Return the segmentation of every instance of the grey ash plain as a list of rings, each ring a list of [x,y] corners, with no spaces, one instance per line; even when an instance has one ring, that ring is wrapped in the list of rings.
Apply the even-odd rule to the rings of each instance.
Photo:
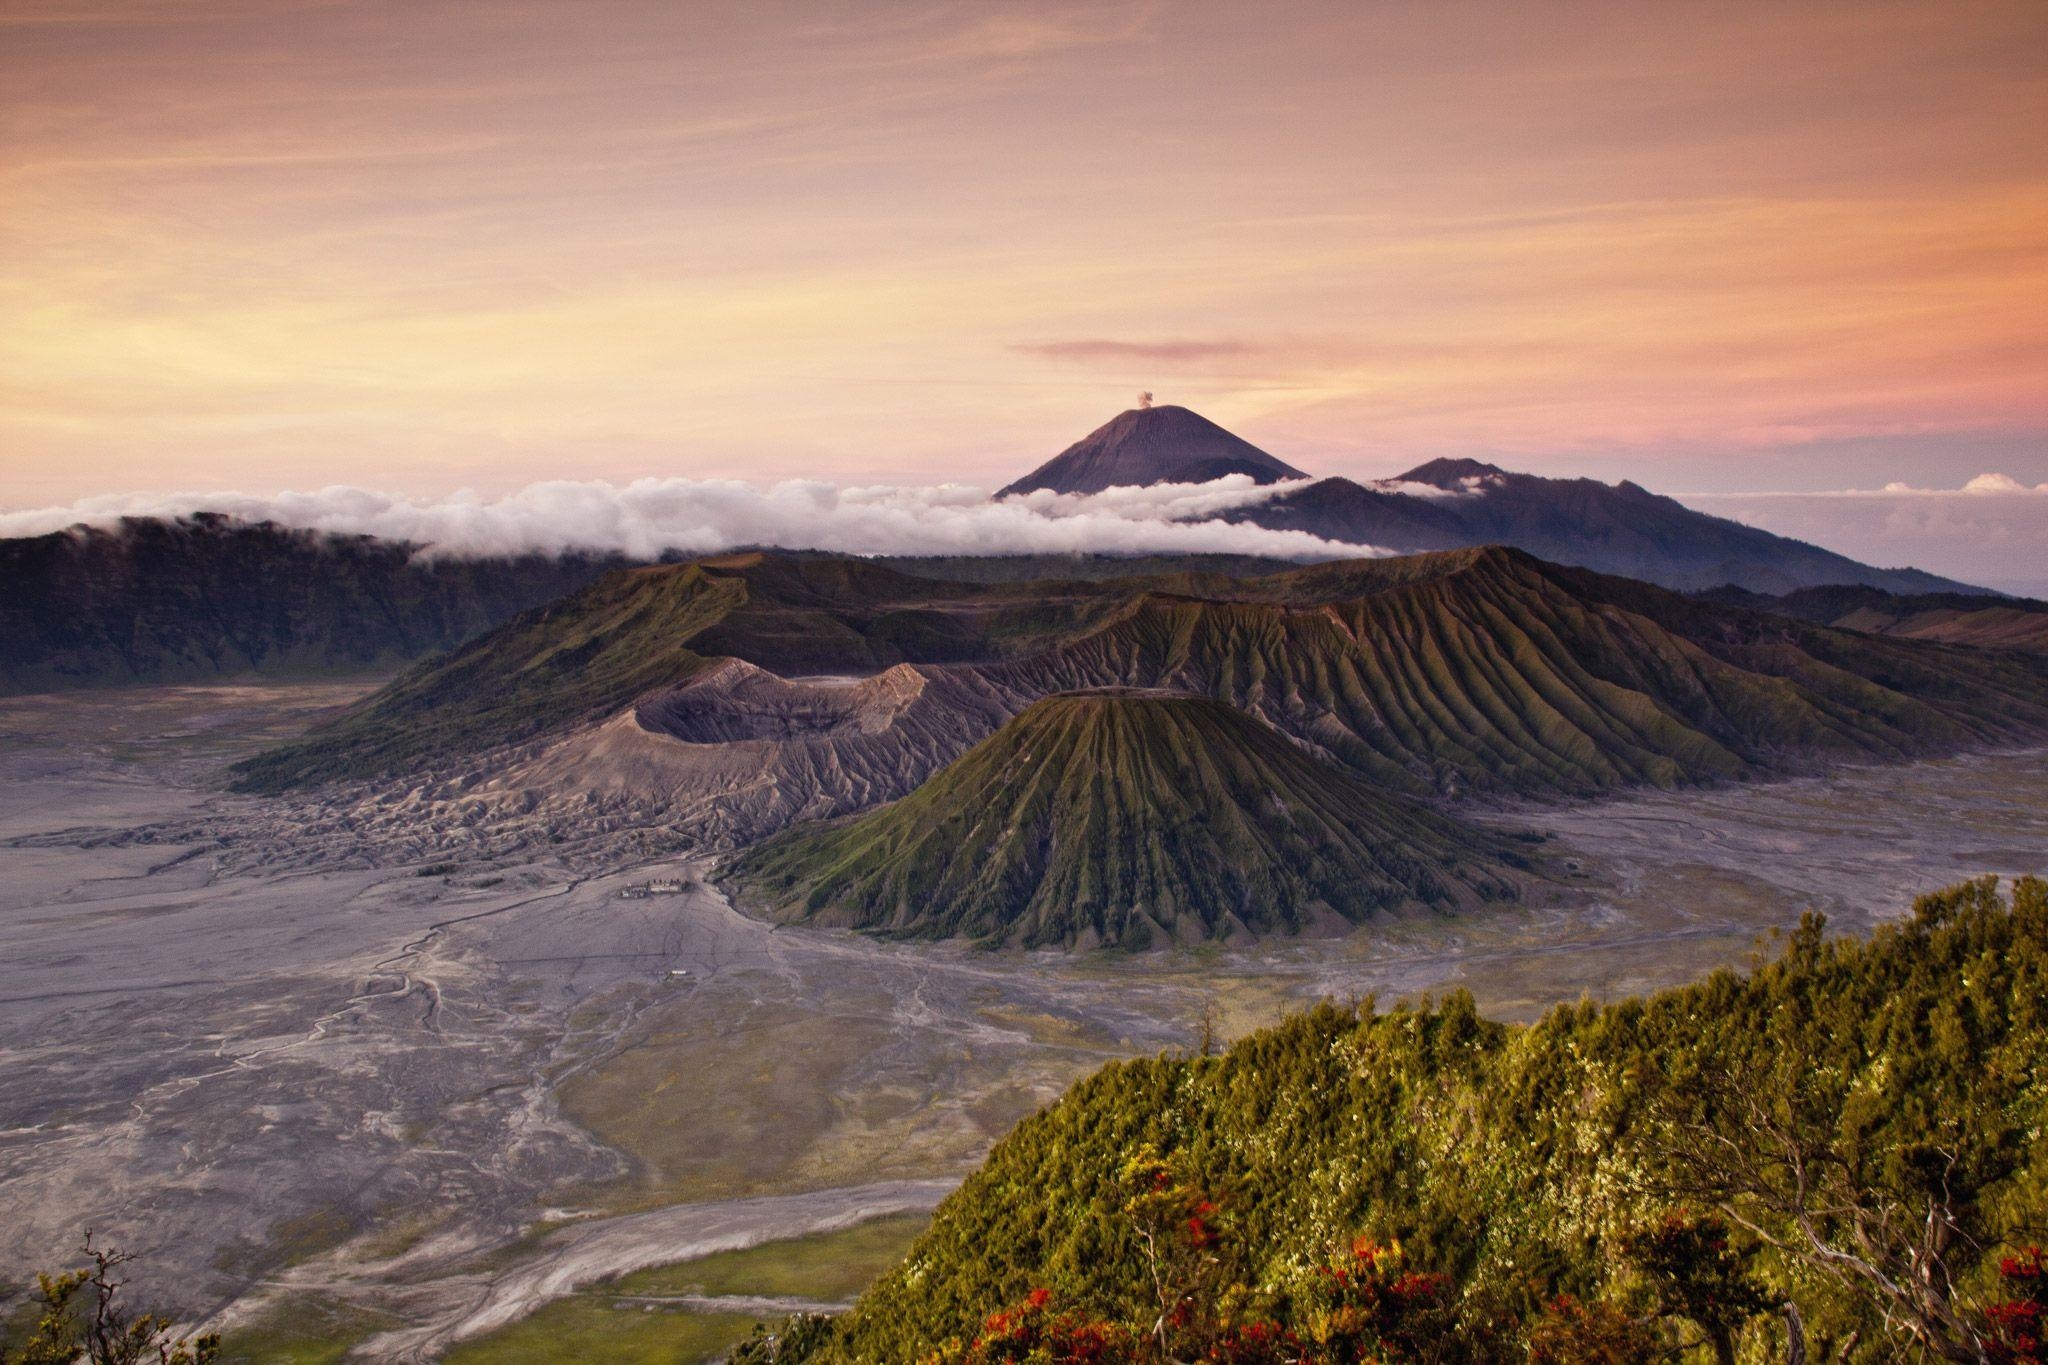
[[[1206,1016],[1232,1037],[1319,996],[1391,998],[1465,986],[1496,1016],[1528,1017],[1558,1001],[1639,991],[1747,960],[1757,940],[1814,907],[1855,928],[1967,874],[2048,870],[2048,754],[1981,755],[1760,786],[1643,795],[1499,813],[1502,823],[1549,830],[1557,891],[1530,904],[1458,919],[1394,918],[1343,939],[1138,955],[992,954],[766,925],[733,912],[690,856],[593,864],[540,841],[477,840],[475,855],[425,860],[388,830],[349,831],[346,811],[224,794],[224,765],[304,726],[369,688],[370,682],[157,688],[0,699],[0,1282],[64,1262],[86,1229],[143,1253],[136,1288],[198,1321],[235,1328],[311,1304],[357,1327],[359,1359],[421,1360],[601,1276],[934,1203],[1014,1121],[1108,1058],[1192,1046]],[[684,893],[625,900],[618,891],[659,876],[683,880]]]

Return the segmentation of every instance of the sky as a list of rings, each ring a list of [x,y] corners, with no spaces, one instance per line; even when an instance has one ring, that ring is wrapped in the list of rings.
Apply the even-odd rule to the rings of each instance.
[[[2048,7],[2035,0],[1557,3],[787,3],[644,0],[8,0],[0,6],[0,509],[146,491],[370,488],[416,498],[506,495],[544,480],[732,479],[999,486],[1132,403],[1140,388],[1191,406],[1310,472],[1385,477],[1436,455],[1470,455],[1538,473],[1627,478],[1780,528],[1878,539],[1913,490],[1957,490],[1980,474],[2048,484]],[[1943,502],[2039,523],[2042,503],[1951,493]],[[1933,535],[1937,556],[1968,549],[1969,525]]]

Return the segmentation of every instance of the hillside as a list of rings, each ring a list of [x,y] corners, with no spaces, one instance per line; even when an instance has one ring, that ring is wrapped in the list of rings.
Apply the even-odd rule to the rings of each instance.
[[[1716,600],[1859,632],[1996,649],[2013,649],[2048,654],[2048,602],[1952,593],[1900,595],[1869,587],[1844,586],[1805,589],[1776,597],[1728,590],[1706,595]]]
[[[1261,485],[1305,477],[1297,470],[1187,408],[1169,405],[1126,410],[1026,476],[1001,489],[998,498],[1040,490],[1071,494],[1099,492],[1113,486],[1145,486],[1162,483],[1203,483],[1238,473]]]
[[[451,647],[526,610],[586,585],[624,562],[615,558],[529,556],[492,559],[419,559],[413,546],[354,536],[331,536],[204,515],[176,521],[131,519],[112,530],[82,528],[0,544],[0,695],[91,686],[193,681],[241,675],[297,676],[392,667]]]
[[[798,827],[751,850],[727,871],[742,905],[777,916],[914,937],[965,936],[993,944],[1142,947],[1159,942],[1339,927],[1409,904],[1444,906],[1512,895],[1505,841],[1400,798],[1386,796],[1226,705],[1181,694],[1112,690],[1061,694],[1035,703],[902,800],[842,824]]]
[[[2048,737],[2048,661],[1840,631],[1543,563],[1513,551],[1491,549],[1326,565],[1248,580],[1201,574],[1089,582],[961,584],[920,579],[856,561],[747,555],[620,574],[416,669],[332,725],[246,765],[244,782],[262,790],[348,777],[463,775],[465,785],[525,801],[591,797],[673,827],[746,843],[793,819],[845,815],[901,796],[1042,696],[1095,687],[1163,688],[1211,697],[1243,711],[1386,791],[1426,797],[1572,795],[1799,771],[1830,759],[1889,760]],[[750,666],[710,668],[721,656]]]
[[[2042,1298],[2022,1252],[2048,1214],[2048,1148],[2030,1138],[2048,1107],[2048,883],[2022,879],[2004,904],[1989,879],[1921,900],[1911,920],[1881,929],[1869,943],[1828,939],[1810,920],[1770,965],[1607,1006],[1561,1006],[1532,1027],[1501,1026],[1477,1017],[1467,997],[1379,1013],[1322,1006],[1211,1057],[1154,1057],[1112,1064],[1015,1129],[940,1210],[904,1263],[835,1324],[810,1323],[777,1359],[787,1362],[1024,1359],[1086,1337],[1097,1361],[1652,1360],[1787,1359],[1785,1301],[1794,1302],[1810,1360],[2027,1359],[2000,1350],[1999,1302]]]
[[[241,786],[263,791],[310,778],[396,770],[470,749],[516,744],[560,726],[598,718],[620,697],[684,680],[709,664],[683,644],[733,608],[733,585],[692,566],[681,570],[649,569],[618,573],[563,602],[537,608],[464,647],[415,667],[308,739],[266,753],[240,764]]]

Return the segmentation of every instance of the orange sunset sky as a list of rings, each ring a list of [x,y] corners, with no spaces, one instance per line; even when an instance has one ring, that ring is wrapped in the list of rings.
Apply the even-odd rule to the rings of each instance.
[[[129,488],[310,488],[337,481],[417,492],[657,475],[1002,483],[1153,388],[1315,472],[1383,476],[1437,454],[1472,454],[1536,472],[1631,477],[1671,493],[1954,485],[1987,470],[2048,482],[2048,4],[1859,3],[808,4],[542,0],[5,0],[0,5],[0,507],[36,506]]]

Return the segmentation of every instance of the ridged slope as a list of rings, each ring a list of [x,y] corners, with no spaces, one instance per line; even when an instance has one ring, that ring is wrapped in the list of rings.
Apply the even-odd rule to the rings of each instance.
[[[1107,585],[1085,582],[958,584],[906,575],[856,558],[749,553],[623,571],[523,615],[451,654],[424,661],[339,719],[304,738],[240,765],[245,789],[270,790],[325,781],[398,775],[512,744],[571,732],[631,706],[653,692],[696,680],[710,660],[733,657],[786,676],[872,673],[898,663],[976,660],[1023,653],[1109,616],[1136,588],[1228,584],[1222,575],[1181,575]]]
[[[398,771],[456,754],[522,742],[578,722],[598,720],[616,707],[617,700],[685,680],[705,668],[709,661],[685,643],[735,609],[743,595],[741,583],[689,566],[627,570],[562,601],[529,612],[461,649],[418,665],[338,719],[301,740],[266,752],[237,766],[243,790],[270,791],[304,783]]]
[[[709,657],[738,657],[776,672],[869,674],[894,662],[912,662],[928,683],[917,703],[888,724],[798,731],[807,702],[755,678],[747,706],[787,712],[785,746],[755,735],[757,772],[795,785],[760,810],[836,814],[899,795],[1041,696],[1095,687],[1161,687],[1209,696],[1241,709],[1388,788],[1415,794],[1579,795],[1639,784],[1667,785],[1794,770],[1825,758],[1891,759],[2048,737],[2048,663],[2039,658],[1852,633],[1545,564],[1518,552],[1493,548],[1328,565],[1250,581],[1207,576],[1093,583],[967,585],[938,583],[842,561],[710,563],[622,574],[415,671],[335,725],[252,763],[247,779],[264,787],[458,764],[508,743],[576,741],[579,730],[636,710],[649,737],[688,738],[740,702],[726,683],[700,678]],[[647,779],[663,801],[709,800],[699,745],[673,784]],[[634,771],[656,775],[662,760],[650,750]],[[573,767],[551,764],[547,780],[574,781]]]
[[[1033,658],[982,670],[993,683],[1030,695],[1104,685],[1162,686],[1208,695],[1246,710],[1383,783],[1415,791],[1583,794],[1638,784],[1670,785],[1779,770],[1814,756],[1885,758],[2048,735],[2048,669],[2026,660],[1853,635],[1737,610],[1715,610],[1654,588],[1547,566],[1519,552],[1492,549],[1312,569],[1243,586],[1266,600],[1213,602],[1149,594],[1104,628]]]
[[[1405,904],[1444,905],[1512,895],[1503,841],[1370,786],[1311,756],[1263,724],[1212,700],[1172,694],[1112,691],[1068,694],[1042,699],[901,801],[839,825],[798,828],[755,848],[730,869],[743,901],[784,916],[909,936],[965,936],[993,943],[1148,946],[1164,938],[1203,939],[1359,920]]]

